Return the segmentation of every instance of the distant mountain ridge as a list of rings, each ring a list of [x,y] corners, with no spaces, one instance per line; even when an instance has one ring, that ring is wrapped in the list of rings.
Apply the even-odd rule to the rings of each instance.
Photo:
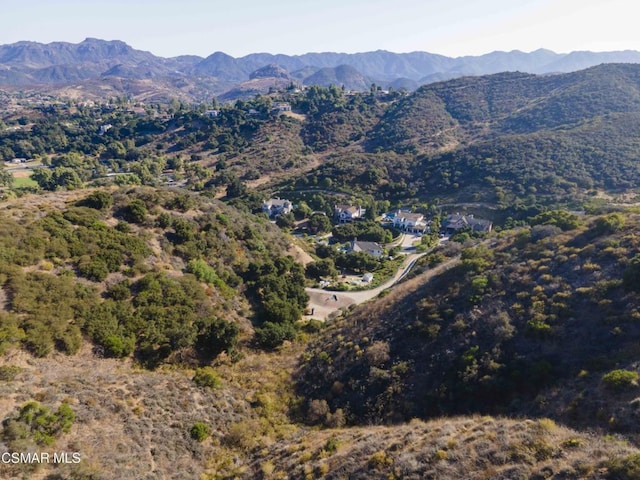
[[[231,90],[243,91],[242,84],[258,77],[266,80],[269,70],[275,73],[273,86],[289,76],[295,83],[320,85],[339,84],[347,89],[362,90],[375,83],[385,88],[389,86],[414,89],[420,85],[464,76],[516,71],[538,74],[565,73],[604,63],[640,63],[640,52],[634,51],[556,53],[549,50],[541,49],[528,53],[515,50],[508,52],[498,51],[479,56],[450,57],[426,52],[394,53],[382,50],[354,54],[330,52],[295,55],[256,53],[237,58],[218,51],[204,58],[195,55],[165,58],[133,48],[122,41],[88,38],[79,43],[55,42],[47,44],[25,41],[0,46],[0,87],[27,88],[59,86],[81,82],[122,78],[140,81],[154,80],[166,86],[170,84],[177,94],[191,97],[220,95]],[[269,82],[262,81],[263,88],[269,89]]]

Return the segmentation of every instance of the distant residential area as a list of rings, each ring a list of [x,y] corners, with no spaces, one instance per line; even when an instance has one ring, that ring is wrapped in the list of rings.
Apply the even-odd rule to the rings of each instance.
[[[261,211],[280,227],[297,235],[307,237],[321,260],[308,269],[309,277],[316,280],[321,287],[330,289],[351,284],[358,286],[378,285],[371,281],[387,279],[402,264],[397,262],[404,256],[427,251],[444,238],[482,235],[491,232],[493,223],[489,220],[482,219],[470,214],[451,213],[444,216],[439,212],[420,213],[411,209],[402,207],[374,215],[367,215],[367,208],[359,203],[333,203],[332,213],[327,211],[314,211],[303,201],[297,205],[294,201],[286,198],[273,197],[264,200],[261,205]],[[388,266],[395,260],[395,267]],[[375,207],[368,212],[376,211]]]

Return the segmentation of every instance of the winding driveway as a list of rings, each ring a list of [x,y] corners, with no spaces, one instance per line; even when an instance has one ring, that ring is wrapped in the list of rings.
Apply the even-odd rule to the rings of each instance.
[[[403,279],[414,266],[418,259],[429,253],[429,251],[422,253],[408,253],[416,249],[412,246],[413,239],[418,238],[411,235],[406,235],[402,240],[403,252],[407,255],[401,266],[393,277],[386,282],[375,288],[367,290],[341,292],[335,291],[329,291],[317,288],[306,288],[306,291],[310,298],[308,308],[311,314],[303,316],[306,320],[312,318],[325,320],[329,318],[337,312],[352,305],[358,305],[378,296],[381,292],[391,287],[395,284]],[[440,243],[446,240],[441,238]]]

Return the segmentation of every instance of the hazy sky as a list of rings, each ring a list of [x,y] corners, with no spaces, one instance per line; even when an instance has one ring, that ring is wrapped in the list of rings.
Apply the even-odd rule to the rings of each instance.
[[[237,57],[256,52],[295,54],[328,51],[354,53],[381,49],[397,52],[424,51],[451,56],[478,55],[495,51],[550,49],[559,53],[577,50],[605,51],[631,49],[640,51],[640,29],[636,25],[637,3],[628,0],[417,0],[177,0],[1,0],[3,8],[0,18],[0,44],[29,40],[47,43],[54,41],[80,42],[87,37],[124,41],[134,47],[167,57],[188,54],[206,56],[218,50]]]

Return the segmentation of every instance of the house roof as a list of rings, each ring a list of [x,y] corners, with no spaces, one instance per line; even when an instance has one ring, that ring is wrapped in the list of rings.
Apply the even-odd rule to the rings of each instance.
[[[383,247],[376,242],[372,242],[353,240],[351,244],[351,249],[354,251],[382,251]]]
[[[472,214],[467,216],[458,214],[452,214],[447,217],[446,228],[457,229],[469,227],[476,231],[481,230],[488,230],[492,226],[492,222],[488,220],[474,218]]]
[[[424,215],[423,214],[415,213],[404,213],[398,216],[401,220],[414,222],[414,223],[424,219]]]
[[[336,204],[334,208],[336,212],[340,213],[344,211],[348,211],[352,213],[356,212],[360,207],[352,205],[346,204]]]
[[[277,199],[270,199],[267,201],[263,203],[268,206],[282,207],[291,206],[290,201],[283,199],[275,198]]]

